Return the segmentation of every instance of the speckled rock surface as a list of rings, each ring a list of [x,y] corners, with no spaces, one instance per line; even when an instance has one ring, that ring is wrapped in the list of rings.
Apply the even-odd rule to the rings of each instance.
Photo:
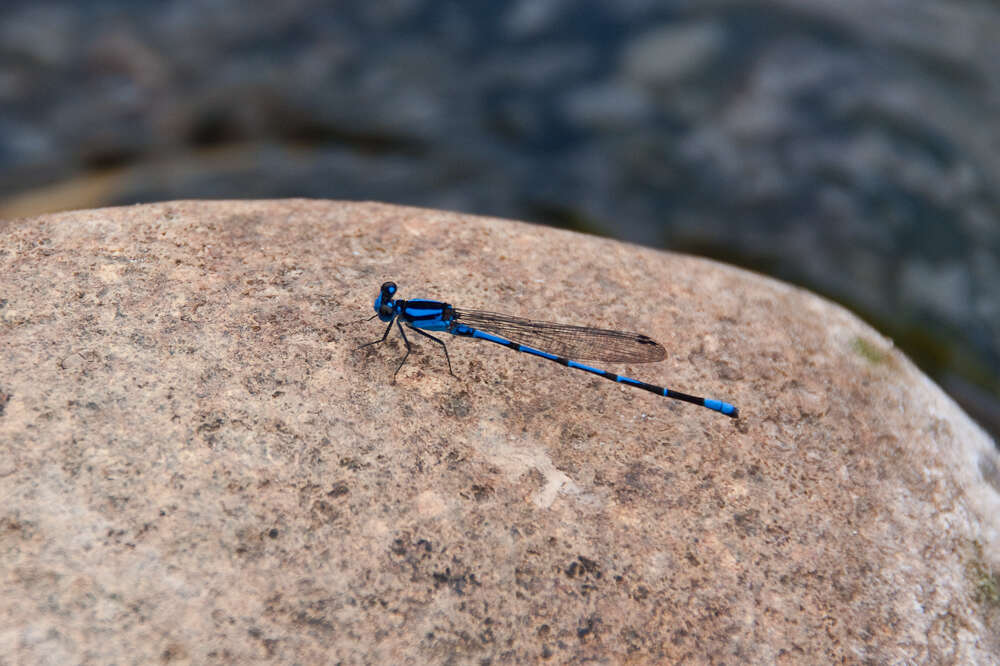
[[[539,660],[746,662],[983,662],[1000,660],[1000,465],[992,441],[882,337],[841,309],[800,290],[720,264],[517,223],[384,205],[295,200],[254,202],[179,202],[0,221],[0,663],[237,663],[268,659],[305,663],[514,663]],[[423,296],[534,317],[644,331],[666,345],[666,363],[616,368],[644,380],[730,400],[742,409],[737,421],[473,340],[449,340],[456,381],[435,344],[422,339],[394,384],[391,374],[404,349],[395,334],[384,345],[353,351],[382,334],[380,321],[364,322],[380,282],[395,279],[403,298]]]

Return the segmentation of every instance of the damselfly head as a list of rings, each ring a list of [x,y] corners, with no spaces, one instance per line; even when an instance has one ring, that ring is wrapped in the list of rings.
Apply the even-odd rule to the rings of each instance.
[[[395,283],[391,282],[384,282],[381,287],[379,296],[374,300],[374,310],[382,321],[390,321],[395,314],[395,310],[393,306],[392,296],[396,293],[397,287]]]

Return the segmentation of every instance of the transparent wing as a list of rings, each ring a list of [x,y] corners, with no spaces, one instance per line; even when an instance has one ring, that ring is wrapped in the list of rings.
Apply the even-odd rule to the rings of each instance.
[[[498,313],[461,309],[455,308],[455,321],[473,328],[505,338],[511,341],[536,348],[542,351],[576,360],[585,360],[624,363],[640,363],[662,361],[666,356],[666,351],[662,346],[647,336],[633,332],[617,331],[531,320]]]

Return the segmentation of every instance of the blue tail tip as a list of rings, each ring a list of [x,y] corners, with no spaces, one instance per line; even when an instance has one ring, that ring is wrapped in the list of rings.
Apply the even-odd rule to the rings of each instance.
[[[711,399],[702,399],[702,403],[705,407],[719,412],[732,418],[739,418],[739,410],[733,405],[722,401]]]

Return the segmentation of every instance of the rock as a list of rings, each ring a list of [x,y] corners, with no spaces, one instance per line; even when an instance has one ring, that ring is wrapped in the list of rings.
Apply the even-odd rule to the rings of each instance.
[[[0,222],[0,570],[0,657],[13,663],[274,661],[310,663],[606,662],[986,662],[1000,657],[1000,461],[991,440],[884,338],[844,310],[797,288],[708,261],[515,222],[378,204],[290,200],[250,202],[177,202],[66,213]],[[380,282],[397,281],[401,297],[437,297],[467,307],[647,332],[669,349],[666,363],[619,368],[640,379],[732,401],[742,410],[737,421],[481,342],[448,339],[455,380],[435,344],[413,335],[414,354],[392,382],[403,347],[394,333],[385,344],[355,351],[384,332],[379,321],[364,322]]]

